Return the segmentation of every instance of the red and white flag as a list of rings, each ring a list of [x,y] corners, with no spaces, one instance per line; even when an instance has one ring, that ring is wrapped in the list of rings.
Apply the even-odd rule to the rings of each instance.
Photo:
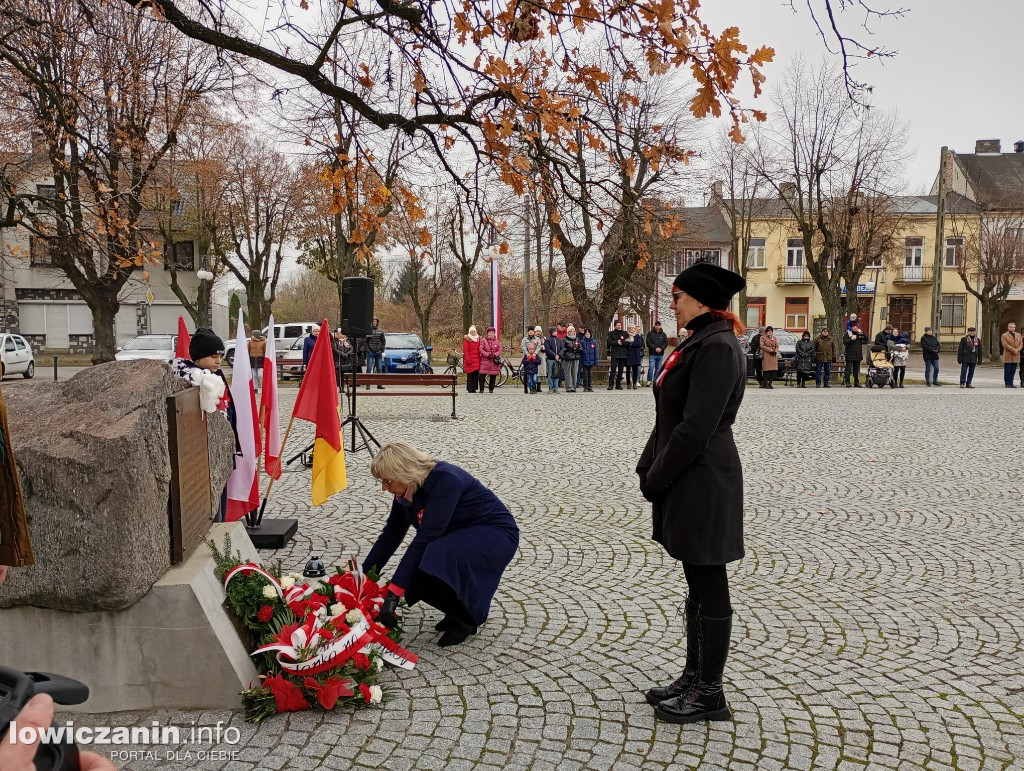
[[[235,467],[228,479],[227,488],[228,499],[226,521],[235,521],[242,518],[251,511],[259,508],[258,472],[260,455],[260,435],[254,382],[249,358],[247,354],[247,343],[242,311],[239,309],[236,343],[230,392],[236,415],[236,429],[240,452],[235,455]]]
[[[275,339],[273,335],[274,319],[271,314],[269,321],[262,375],[262,388],[260,396],[260,423],[263,429],[264,463],[265,472],[276,480],[281,477],[281,464],[280,459],[281,445]]]

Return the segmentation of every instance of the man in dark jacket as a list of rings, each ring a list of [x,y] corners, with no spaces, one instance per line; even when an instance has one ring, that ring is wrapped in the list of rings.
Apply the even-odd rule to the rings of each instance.
[[[366,361],[366,373],[383,373],[383,356],[386,345],[386,338],[379,324],[379,319],[375,317],[372,321],[372,327],[370,332],[365,339]],[[378,386],[379,389],[383,389],[383,386]]]
[[[303,343],[303,352],[302,356],[303,360],[303,372],[307,367],[320,330],[318,326],[313,326],[309,335],[307,335]]]
[[[608,337],[608,351],[611,358],[611,366],[609,374],[608,389],[622,390],[622,379],[625,371],[631,339],[627,332],[623,330],[621,321],[616,321],[613,328]]]
[[[888,352],[890,348],[889,343],[894,340],[893,331],[893,327],[891,324],[887,324],[883,330],[876,334],[873,343],[875,345],[879,345],[885,348]]]
[[[556,368],[560,370],[562,365],[561,360],[565,344],[563,339],[557,336],[557,327],[552,325],[549,329],[549,334],[544,343],[544,351],[547,368],[548,389],[549,393],[557,393],[561,378],[560,376],[555,376],[554,371]]]
[[[981,362],[982,352],[981,339],[977,336],[975,327],[969,327],[966,336],[961,339],[958,350],[957,361],[961,365],[960,388],[973,388],[972,382],[976,366]]]
[[[749,350],[752,356],[753,372],[755,380],[759,383],[764,383],[762,364],[763,360],[760,348],[760,344],[761,336],[764,331],[764,326],[758,328],[757,333],[752,336],[749,345]]]
[[[855,321],[852,327],[844,336],[844,352],[846,363],[844,373],[844,383],[846,387],[851,387],[851,377],[853,387],[860,388],[860,368],[863,357],[863,346],[869,340]]]
[[[815,378],[817,387],[830,388],[831,370],[832,364],[836,359],[836,349],[835,342],[831,337],[828,329],[824,327],[815,342],[815,359],[816,365]]]
[[[648,333],[646,337],[646,344],[648,349],[649,361],[647,380],[648,385],[652,384],[661,370],[665,350],[668,344],[668,339],[667,335],[663,330],[660,320],[656,320],[653,327]]]
[[[921,347],[925,366],[925,374],[926,386],[939,386],[938,376],[939,370],[940,344],[931,327],[925,327],[924,333],[920,340]]]

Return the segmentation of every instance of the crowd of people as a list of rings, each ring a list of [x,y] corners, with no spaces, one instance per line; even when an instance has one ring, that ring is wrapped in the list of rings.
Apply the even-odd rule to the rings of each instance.
[[[864,359],[864,348],[870,341],[863,331],[856,314],[850,314],[841,342],[837,341],[826,327],[814,339],[806,330],[796,344],[792,365],[798,387],[805,387],[813,379],[815,387],[831,388],[832,366],[839,362],[841,351],[843,366],[843,384],[849,388],[862,388],[861,366]],[[894,388],[904,388],[907,368],[911,355],[909,334],[888,323],[869,343],[870,367],[891,370],[891,383]],[[772,326],[758,328],[748,344],[753,360],[754,376],[761,388],[770,389],[784,367],[779,341]],[[974,388],[973,381],[977,366],[983,362],[984,349],[975,327],[969,327],[958,344],[957,361],[960,367],[960,388]],[[1004,386],[1015,389],[1014,379],[1018,371],[1023,343],[1014,323],[1010,322],[1000,339],[1004,366]],[[939,386],[940,342],[929,325],[918,342],[923,360],[926,387]],[[1024,369],[1020,369],[1020,383],[1024,388]]]

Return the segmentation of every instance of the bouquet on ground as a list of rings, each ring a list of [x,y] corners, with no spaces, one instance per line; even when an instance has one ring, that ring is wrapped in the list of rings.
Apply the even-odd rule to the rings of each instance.
[[[385,696],[377,681],[385,663],[408,670],[415,667],[419,657],[401,647],[401,623],[390,629],[375,621],[387,591],[375,575],[364,574],[354,560],[325,580],[305,578],[297,574],[283,575],[279,563],[270,570],[254,562],[243,563],[238,554],[231,556],[230,537],[226,537],[223,552],[208,540],[216,562],[216,575],[223,583],[231,609],[243,627],[251,633],[250,651],[263,682],[241,693],[247,721],[258,723],[277,713],[309,709],[318,704],[328,711],[344,705],[357,708],[380,704]]]

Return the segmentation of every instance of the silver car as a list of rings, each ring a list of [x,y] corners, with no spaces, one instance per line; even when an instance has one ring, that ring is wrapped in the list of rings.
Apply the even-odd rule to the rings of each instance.
[[[151,335],[140,335],[130,340],[123,346],[117,348],[115,355],[115,360],[122,361],[140,359],[151,359],[170,363],[175,357],[175,351],[177,340],[177,335],[165,334],[155,334]]]

